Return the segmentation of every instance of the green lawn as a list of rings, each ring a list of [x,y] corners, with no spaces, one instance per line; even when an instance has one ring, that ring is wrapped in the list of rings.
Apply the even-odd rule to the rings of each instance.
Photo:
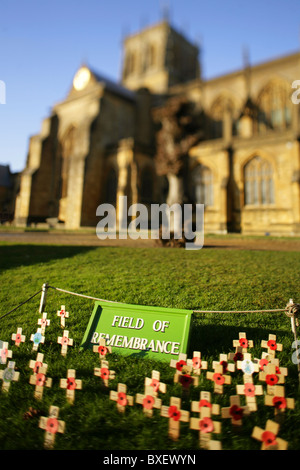
[[[179,441],[174,442],[168,438],[168,421],[155,409],[152,419],[145,416],[141,405],[136,404],[121,415],[109,397],[109,391],[101,388],[100,379],[94,375],[94,368],[99,366],[98,355],[89,350],[80,352],[79,346],[94,306],[93,301],[49,290],[46,310],[51,321],[46,331],[45,343],[38,347],[48,365],[47,376],[52,378],[52,387],[44,389],[42,401],[34,400],[34,386],[29,383],[31,372],[29,361],[36,358],[30,337],[38,327],[40,294],[11,314],[4,315],[39,290],[44,282],[56,287],[109,300],[134,304],[202,310],[247,310],[284,308],[289,299],[299,302],[300,252],[288,252],[229,250],[220,248],[189,251],[183,249],[86,247],[29,245],[2,243],[0,249],[1,310],[0,339],[9,342],[20,378],[18,382],[13,382],[8,393],[0,392],[0,449],[43,450],[44,432],[38,427],[39,415],[47,416],[51,405],[60,406],[60,418],[66,422],[65,434],[56,434],[55,449],[74,450],[157,450],[178,449],[191,450],[199,448],[198,432],[189,429],[188,423],[181,424]],[[289,368],[285,383],[285,395],[295,399],[295,409],[285,411],[278,435],[289,442],[289,449],[300,450],[299,426],[300,418],[297,367],[292,361],[293,341],[289,318],[284,314],[219,314],[195,314],[190,351],[200,350],[203,359],[208,361],[208,370],[212,371],[212,361],[218,360],[220,353],[234,352],[233,342],[242,330],[254,343],[251,357],[261,357],[262,349],[259,343],[271,333],[277,335],[277,341],[283,344],[283,351],[277,353],[281,366]],[[182,395],[181,386],[173,382],[174,370],[166,363],[134,357],[127,358],[114,354],[108,357],[110,369],[115,371],[117,377],[109,382],[109,390],[116,390],[118,382],[126,383],[128,394],[133,396],[144,391],[144,378],[151,375],[153,369],[160,371],[162,381],[167,384],[167,393],[159,396],[167,406],[171,396],[181,397],[183,409],[190,411],[191,400],[198,400],[201,389],[212,392],[213,402],[229,407],[229,396],[236,394],[236,385],[244,382],[241,371],[232,373],[232,384],[224,387],[224,395],[213,394],[213,383],[206,379],[206,373],[202,371],[198,386],[191,388],[189,396]],[[244,418],[242,428],[237,432],[228,420],[214,417],[222,423],[222,433],[212,437],[221,441],[223,450],[259,450],[261,444],[250,437],[255,424],[264,428],[267,419],[274,419],[274,408],[264,406],[264,397],[257,397],[258,411]],[[68,349],[67,357],[62,357],[56,339],[63,333],[56,312],[63,303],[71,314],[65,323],[75,344]],[[65,391],[59,388],[60,378],[65,378],[68,368],[75,368],[77,379],[82,379],[82,390],[77,390],[74,405],[67,403]],[[27,340],[17,348],[10,337],[21,326]],[[24,415],[32,406],[39,414],[25,420]],[[254,374],[254,381],[258,384],[258,375]]]

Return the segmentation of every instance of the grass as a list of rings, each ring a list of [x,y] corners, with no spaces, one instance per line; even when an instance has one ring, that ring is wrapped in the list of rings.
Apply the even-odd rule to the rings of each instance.
[[[109,389],[116,390],[118,382],[126,383],[128,394],[133,396],[144,391],[144,378],[151,375],[153,369],[160,371],[162,381],[167,384],[167,393],[159,396],[166,406],[171,396],[181,397],[183,409],[190,410],[190,401],[199,399],[200,390],[212,391],[213,401],[228,407],[230,395],[236,394],[236,385],[242,382],[242,372],[232,373],[232,384],[224,387],[224,393],[220,395],[213,394],[213,385],[202,371],[197,388],[192,386],[189,397],[182,395],[181,386],[173,382],[174,371],[168,363],[113,354],[108,357],[110,369],[115,370],[116,378],[110,381],[108,391],[101,388],[100,379],[93,374],[94,368],[99,366],[98,356],[90,350],[80,351],[79,347],[93,308],[93,301],[65,294],[49,289],[46,310],[51,322],[46,331],[45,343],[38,347],[48,365],[47,376],[52,378],[52,387],[44,389],[42,401],[34,399],[34,387],[28,383],[31,372],[28,362],[36,357],[29,337],[38,328],[40,294],[10,314],[4,315],[39,290],[44,282],[56,287],[109,300],[134,304],[202,310],[246,310],[284,308],[290,297],[299,302],[300,252],[288,252],[232,250],[206,248],[194,252],[181,249],[141,248],[124,248],[32,245],[0,243],[1,310],[0,339],[8,342],[20,377],[19,381],[11,383],[9,393],[0,392],[0,450],[43,450],[44,432],[38,427],[39,415],[47,416],[51,405],[60,406],[60,418],[66,422],[66,432],[55,436],[55,450],[199,450],[198,431],[189,430],[189,423],[180,423],[180,440],[175,442],[168,438],[168,421],[155,409],[152,419],[145,417],[141,405],[136,404],[121,415],[117,410],[115,402],[109,400]],[[283,344],[283,351],[277,353],[281,366],[289,368],[285,386],[285,396],[295,398],[295,409],[285,411],[279,434],[281,438],[287,440],[291,450],[300,450],[299,428],[300,417],[297,366],[292,362],[293,340],[289,318],[284,314],[194,314],[194,320],[189,355],[195,350],[200,350],[203,360],[208,360],[208,370],[212,370],[212,361],[218,360],[220,353],[234,352],[232,343],[243,330],[254,343],[251,357],[261,357],[260,342],[271,333],[277,335],[277,341]],[[255,424],[264,428],[267,419],[274,419],[274,409],[264,405],[264,397],[257,397],[258,411],[245,418],[240,432],[234,430],[229,420],[214,418],[222,421],[222,434],[212,436],[221,441],[223,450],[259,450],[261,444],[250,437]],[[68,349],[67,357],[61,356],[57,338],[62,332],[56,312],[63,304],[71,314],[65,323],[75,344]],[[60,378],[65,378],[68,368],[76,368],[76,376],[83,381],[82,390],[77,390],[75,402],[72,406],[67,402],[65,392],[59,386]],[[21,326],[27,340],[17,348],[10,337]],[[23,418],[31,406],[39,413],[29,419]],[[259,384],[257,374],[253,374],[255,382]]]

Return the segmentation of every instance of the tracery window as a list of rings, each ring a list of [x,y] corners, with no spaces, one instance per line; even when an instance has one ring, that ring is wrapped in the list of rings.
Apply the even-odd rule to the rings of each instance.
[[[274,181],[272,165],[267,160],[260,157],[261,156],[256,156],[249,161],[245,166],[244,170],[245,194],[245,205],[261,205],[272,204],[275,202],[274,193]]]
[[[283,129],[291,127],[291,110],[290,89],[285,84],[277,82],[272,82],[265,87],[260,94],[258,100],[258,131],[263,132],[269,129]]]
[[[237,125],[234,108],[234,105],[231,99],[221,96],[215,100],[212,106],[211,111],[211,138],[215,139],[223,137],[223,134],[225,115],[227,111],[231,117],[232,129],[232,134],[236,136],[237,130]]]
[[[195,203],[199,204],[203,204],[206,206],[213,206],[213,175],[211,170],[206,166],[200,164],[192,171],[192,181],[194,193],[194,199]]]

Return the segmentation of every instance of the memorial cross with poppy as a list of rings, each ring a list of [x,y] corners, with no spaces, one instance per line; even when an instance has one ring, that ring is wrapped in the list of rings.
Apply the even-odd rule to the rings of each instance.
[[[248,348],[252,348],[253,346],[253,341],[247,339],[246,334],[245,332],[240,332],[239,335],[239,339],[237,340],[233,340],[233,346],[237,348],[240,347],[242,348],[241,352],[243,353],[247,353],[248,352]]]
[[[29,366],[33,371],[34,375],[35,374],[39,372],[39,368],[42,367],[46,370],[48,366],[47,364],[43,362],[44,356],[45,355],[39,352],[37,355],[36,360],[30,360],[29,365]]]
[[[67,378],[64,378],[60,379],[60,387],[64,389],[66,389],[66,397],[68,402],[72,404],[74,403],[75,399],[75,390],[81,390],[82,388],[82,381],[77,379],[76,378],[76,371],[73,369],[68,369],[67,374]]]
[[[237,369],[242,371],[243,373],[247,375],[251,375],[256,372],[257,374],[259,371],[259,361],[256,359],[252,360],[252,357],[250,353],[244,353],[243,355],[243,359],[237,361],[236,366]]]
[[[12,334],[11,340],[12,339],[14,341],[16,346],[19,347],[22,342],[25,342],[26,336],[22,334],[22,329],[20,326],[18,329],[17,327],[17,332]]]
[[[280,385],[275,385],[273,389],[274,395],[270,395],[266,394],[265,397],[265,405],[268,406],[273,406],[275,411],[275,417],[282,416],[282,413],[284,413],[286,409],[294,409],[295,404],[295,400],[292,398],[286,398],[285,395],[285,390],[284,386]]]
[[[180,422],[189,422],[190,415],[189,411],[183,410],[181,408],[181,399],[177,397],[171,397],[169,406],[165,405],[161,406],[161,416],[169,419],[169,424],[168,433],[169,437],[173,440],[178,440],[180,433]]]
[[[153,396],[157,396],[158,392],[162,393],[166,393],[166,384],[161,382],[160,379],[160,372],[152,369],[151,378],[147,377],[145,378],[145,382],[144,384],[145,388],[148,387],[152,389],[152,394]]]
[[[65,318],[68,318],[69,316],[69,312],[67,312],[64,305],[62,305],[60,310],[57,311],[57,316],[60,317],[60,324],[63,329],[65,326]]]
[[[45,434],[44,445],[45,449],[53,449],[54,445],[56,433],[64,433],[65,429],[65,422],[61,420],[58,420],[59,412],[59,408],[55,406],[51,406],[49,410],[49,416],[47,417],[41,416],[39,422],[39,428],[45,430]]]
[[[212,433],[221,434],[221,423],[217,421],[213,421],[211,415],[211,408],[203,406],[201,408],[199,417],[192,417],[190,420],[190,429],[197,430],[199,431],[199,442],[200,448],[204,449],[213,450],[221,450],[221,442],[212,440]]]
[[[117,387],[117,391],[115,391],[111,390],[109,398],[114,401],[116,401],[116,403],[118,411],[124,413],[126,408],[126,406],[133,406],[134,402],[134,398],[133,397],[128,395],[127,392],[127,388],[126,384],[120,383],[119,383]]]
[[[12,358],[12,351],[8,349],[8,342],[3,342],[0,351],[0,363],[2,364],[6,364],[8,358]]]
[[[106,387],[108,387],[109,383],[109,379],[110,380],[115,378],[115,371],[109,369],[109,365],[108,361],[102,360],[101,361],[101,367],[99,368],[94,368],[94,375],[99,376],[102,380],[102,384]]]
[[[2,386],[2,390],[8,392],[12,381],[18,381],[20,373],[16,371],[15,370],[15,362],[13,361],[9,361],[7,366],[4,370],[0,370],[0,378],[3,382]]]
[[[41,330],[42,334],[45,334],[46,327],[50,325],[50,321],[51,320],[47,319],[47,314],[45,311],[42,316],[42,318],[38,319],[38,323],[41,327]]]
[[[262,385],[254,385],[252,375],[250,375],[244,374],[243,378],[244,384],[240,384],[236,385],[236,391],[238,395],[244,395],[246,398],[246,403],[248,407],[250,412],[254,412],[257,411],[257,407],[256,396],[259,395],[263,395],[263,389]]]
[[[63,335],[62,337],[58,337],[57,342],[59,344],[62,346],[61,349],[61,355],[66,356],[67,354],[68,346],[73,346],[73,339],[69,338],[69,332],[68,330],[64,330]]]
[[[193,376],[194,375],[200,375],[202,370],[207,370],[208,366],[208,365],[207,361],[203,361],[201,358],[201,352],[199,351],[195,351],[193,352],[193,356],[191,359],[187,359],[187,365],[192,367]]]
[[[234,396],[230,396],[230,405],[229,407],[225,407],[221,409],[221,417],[224,419],[230,418],[231,420],[232,425],[237,426],[241,426],[242,424],[243,417],[248,415],[250,412],[248,406],[241,406],[240,401],[240,397],[237,395],[232,395]]]
[[[162,400],[156,397],[152,394],[153,389],[148,387],[145,387],[145,392],[144,394],[138,393],[136,395],[136,400],[135,400],[137,404],[141,404],[143,406],[143,410],[146,416],[148,417],[152,417],[153,415],[153,409],[159,409],[161,408]]]
[[[100,360],[105,358],[107,354],[112,352],[112,348],[106,344],[106,339],[101,337],[98,344],[93,346],[93,352],[95,352],[99,354],[99,356]]]
[[[214,382],[214,392],[218,394],[222,394],[223,392],[224,385],[228,385],[231,384],[231,376],[223,373],[223,366],[220,364],[216,364],[214,372],[207,371],[206,378]]]
[[[46,375],[47,367],[41,367],[40,366],[37,373],[33,373],[30,377],[29,383],[32,385],[35,385],[35,390],[34,397],[39,400],[41,400],[43,395],[44,387],[46,387],[51,388],[52,384],[52,378],[47,378]]]
[[[275,391],[274,390],[274,386],[277,385],[283,384],[285,382],[285,378],[276,365],[270,362],[264,367],[263,371],[259,371],[259,380],[265,382],[267,386],[267,394],[270,395],[274,395]]]
[[[277,351],[282,351],[282,348],[283,350],[282,344],[276,342],[276,335],[270,334],[269,333],[268,340],[262,340],[261,343],[261,347],[267,349],[267,354],[271,356],[271,357],[275,357]]]
[[[225,354],[223,353],[219,355],[219,361],[213,361],[212,367],[215,369],[217,365],[222,365],[223,369],[223,374],[235,372],[235,363],[229,362],[229,359],[228,354]]]
[[[265,430],[257,426],[254,427],[252,433],[251,437],[257,440],[262,442],[261,450],[286,450],[288,446],[288,442],[278,437],[279,428],[279,424],[271,420],[267,420]]]
[[[209,408],[212,415],[219,415],[220,413],[220,405],[211,402],[211,393],[207,391],[200,391],[200,396],[198,401],[192,401],[191,404],[191,411],[194,412],[200,413],[202,408],[204,407]]]

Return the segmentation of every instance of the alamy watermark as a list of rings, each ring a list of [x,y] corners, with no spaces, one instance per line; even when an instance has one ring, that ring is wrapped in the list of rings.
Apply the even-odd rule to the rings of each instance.
[[[150,204],[150,214],[149,209],[143,204],[139,203],[133,204],[128,208],[127,201],[127,196],[120,196],[118,200],[118,210],[112,204],[106,203],[99,205],[96,211],[96,216],[102,217],[96,227],[96,233],[98,238],[102,240],[109,239],[125,239],[129,238],[133,240],[142,239],[147,239],[158,240],[159,238],[167,240],[172,236],[176,240],[185,239],[185,248],[190,250],[201,249],[204,243],[204,204],[196,204],[193,209],[193,204],[172,204],[171,206],[165,203],[161,204]]]
[[[6,85],[4,81],[0,80],[0,104],[6,104]]]

